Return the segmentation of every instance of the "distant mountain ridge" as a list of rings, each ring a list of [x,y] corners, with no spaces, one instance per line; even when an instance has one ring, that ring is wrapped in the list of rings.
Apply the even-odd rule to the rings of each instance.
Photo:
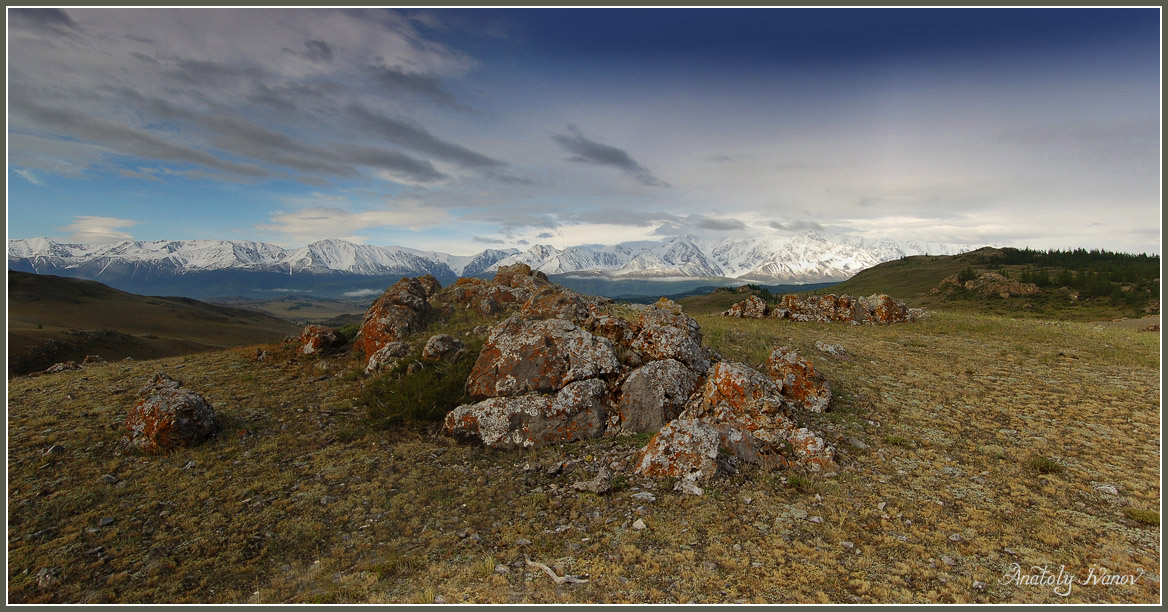
[[[759,238],[706,240],[681,235],[661,242],[574,246],[561,249],[547,245],[535,245],[522,252],[516,249],[488,249],[471,256],[459,256],[395,246],[364,245],[328,238],[293,250],[262,242],[211,240],[133,241],[100,245],[59,243],[46,238],[8,240],[8,265],[11,270],[85,278],[127,290],[180,289],[195,282],[205,285],[194,294],[206,295],[217,286],[226,295],[241,287],[258,291],[312,291],[332,286],[354,289],[384,287],[383,281],[396,277],[432,274],[445,284],[459,277],[489,276],[500,266],[520,262],[551,275],[577,275],[625,280],[658,280],[713,278],[766,283],[812,283],[842,281],[871,266],[913,254],[955,254],[974,248],[966,245],[878,240],[805,232],[784,239]]]

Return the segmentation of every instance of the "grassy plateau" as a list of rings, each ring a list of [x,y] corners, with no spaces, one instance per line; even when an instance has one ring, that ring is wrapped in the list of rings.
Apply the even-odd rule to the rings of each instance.
[[[614,603],[810,602],[1157,603],[1160,589],[1160,334],[1095,324],[941,309],[922,322],[874,327],[723,318],[694,307],[708,343],[728,358],[760,366],[775,345],[794,346],[826,375],[836,395],[829,411],[805,420],[840,450],[837,473],[745,470],[707,483],[704,496],[680,495],[669,481],[637,478],[630,463],[648,436],[613,438],[520,451],[499,451],[457,443],[393,410],[395,394],[435,395],[392,380],[361,377],[353,357],[299,357],[290,346],[264,345],[268,358],[257,362],[255,346],[142,361],[103,364],[53,375],[8,380],[8,595],[10,602],[339,603],[353,602]],[[156,371],[165,371],[206,396],[220,415],[221,429],[205,443],[159,456],[141,455],[118,444],[135,391]],[[1074,573],[1140,574],[1134,585],[1075,585],[1065,597],[1049,587],[1001,582],[1012,563]],[[435,332],[452,331],[473,348],[481,345],[480,321],[435,321],[414,343]],[[600,496],[570,487],[591,478],[602,464],[616,467],[612,491]],[[558,584],[524,557],[588,582]],[[832,357],[813,348],[816,340],[843,346],[848,358]]]

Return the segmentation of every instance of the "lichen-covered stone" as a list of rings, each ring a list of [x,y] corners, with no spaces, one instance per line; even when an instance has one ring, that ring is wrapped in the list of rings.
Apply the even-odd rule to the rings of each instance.
[[[307,355],[316,354],[343,345],[345,341],[334,329],[320,325],[307,325],[301,333],[299,353]]]
[[[782,395],[793,401],[795,405],[811,412],[823,412],[827,407],[832,397],[830,387],[824,377],[816,371],[811,361],[799,355],[795,350],[783,346],[773,349],[768,360],[768,371],[771,378],[782,383],[781,388]]]
[[[138,392],[141,398],[131,410],[126,421],[129,443],[149,453],[163,452],[177,446],[198,443],[215,429],[215,414],[209,403],[200,395],[183,387],[182,383],[162,373],[158,373]]]
[[[463,343],[452,336],[445,334],[438,334],[430,337],[424,346],[421,356],[423,360],[432,361],[437,361],[455,353],[460,349],[464,348]]]
[[[375,301],[365,315],[356,339],[356,344],[364,354],[367,360],[388,343],[402,340],[411,334],[422,329],[425,315],[432,309],[428,301],[428,284],[414,278],[403,278],[388,289]]]
[[[410,346],[404,342],[389,342],[369,357],[366,364],[365,371],[366,374],[373,374],[391,369],[397,362],[398,358],[403,357],[410,352]]]
[[[510,397],[491,398],[475,404],[462,406],[450,412],[444,420],[444,431],[452,436],[478,438],[484,445],[497,448],[525,448],[597,437],[603,432],[605,412],[609,403],[607,387],[601,380],[589,379],[571,383],[564,387],[555,395],[533,393]]]
[[[512,316],[492,329],[467,382],[467,392],[475,399],[520,395],[531,392],[553,392],[572,382],[614,373],[618,370],[619,364],[611,341],[594,335],[566,320],[554,319],[533,321],[517,316]]]
[[[672,477],[698,480],[712,477],[717,471],[717,459],[720,440],[719,432],[710,424],[690,419],[676,419],[667,424],[656,433],[638,455],[634,470],[637,474],[653,477]]]
[[[704,373],[710,368],[710,355],[708,349],[702,345],[702,336],[699,324],[692,317],[686,316],[679,305],[663,297],[656,303],[642,311],[639,323],[639,331],[630,346],[651,360],[674,359],[699,373]]]
[[[609,416],[608,433],[617,434],[647,433],[656,431],[680,413],[691,395],[697,388],[701,380],[699,375],[676,360],[668,359],[652,362],[633,371],[620,388],[620,398],[615,411]]]

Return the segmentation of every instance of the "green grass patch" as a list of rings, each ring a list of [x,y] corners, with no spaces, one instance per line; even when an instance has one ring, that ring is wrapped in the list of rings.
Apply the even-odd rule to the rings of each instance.
[[[1048,457],[1040,456],[1037,455],[1030,458],[1029,462],[1029,466],[1040,473],[1045,474],[1059,473],[1065,470],[1065,467],[1056,461]]]
[[[1159,514],[1156,510],[1139,509],[1128,507],[1124,509],[1124,515],[1130,519],[1144,525],[1154,526],[1158,526],[1160,522]]]

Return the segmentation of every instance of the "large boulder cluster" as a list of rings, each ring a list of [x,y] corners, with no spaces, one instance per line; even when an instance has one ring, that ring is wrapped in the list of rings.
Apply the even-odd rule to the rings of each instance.
[[[580,299],[573,292],[542,287],[518,312],[492,328],[467,383],[467,392],[478,402],[458,407],[445,417],[445,432],[498,448],[530,447],[610,435],[656,433],[640,457],[636,471],[647,476],[673,476],[697,480],[715,474],[720,452],[749,463],[798,464],[816,469],[831,464],[834,452],[821,438],[797,426],[796,411],[823,409],[831,396],[821,378],[815,378],[815,391],[801,393],[811,404],[781,392],[787,380],[802,391],[804,369],[785,373],[777,381],[744,365],[724,362],[702,343],[701,326],[667,298],[643,309],[635,322]]]
[[[777,306],[770,306],[755,295],[731,306],[721,316],[744,318],[768,318],[785,319],[802,322],[843,322],[855,325],[868,324],[885,324],[916,321],[924,316],[924,310],[907,308],[903,302],[882,293],[858,298],[847,295],[836,295],[802,296],[790,294],[783,296]]]
[[[141,388],[138,394],[140,399],[130,411],[126,421],[126,427],[129,431],[127,443],[149,453],[161,453],[174,447],[194,444],[202,440],[214,430],[216,421],[215,414],[211,406],[203,396],[184,387],[182,382],[160,372]]]
[[[365,358],[368,369],[370,360],[379,363],[390,361],[392,357],[378,353],[393,343],[400,342],[410,335],[423,329],[426,317],[433,309],[428,299],[442,287],[431,274],[416,278],[403,278],[385,291],[372,305],[365,315],[355,341]]]

